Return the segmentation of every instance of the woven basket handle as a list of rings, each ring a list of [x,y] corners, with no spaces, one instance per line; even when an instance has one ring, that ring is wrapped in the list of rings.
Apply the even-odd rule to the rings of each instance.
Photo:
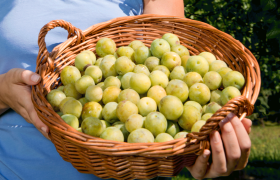
[[[54,62],[53,62],[57,54],[57,51],[54,50],[50,53],[48,52],[46,47],[45,38],[49,30],[56,28],[54,27],[59,27],[63,28],[68,31],[68,38],[72,37],[77,41],[73,44],[75,45],[80,43],[84,41],[85,40],[85,36],[83,34],[82,30],[79,29],[75,27],[70,23],[63,20],[53,20],[48,23],[41,28],[38,39],[39,51],[37,59],[37,63],[44,63],[47,61],[48,65],[47,67],[50,68],[47,70],[53,71],[54,69]],[[73,36],[77,35],[76,36],[76,37]],[[72,42],[71,45],[73,45]],[[38,64],[37,65],[38,68]]]

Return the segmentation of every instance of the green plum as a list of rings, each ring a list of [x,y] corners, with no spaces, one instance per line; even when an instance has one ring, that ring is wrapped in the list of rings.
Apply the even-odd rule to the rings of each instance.
[[[224,105],[230,100],[238,96],[241,96],[241,92],[237,88],[232,86],[230,86],[226,87],[226,88],[222,90],[222,95],[221,97],[222,105]]]
[[[66,96],[62,91],[55,89],[53,90],[51,90],[47,95],[47,99],[48,101],[51,105],[54,110],[55,111],[59,111],[59,106],[62,100],[66,98]]]
[[[181,117],[179,119],[178,123],[180,127],[186,130],[191,130],[192,127],[194,123],[201,119],[201,114],[197,108],[193,106],[189,105],[185,105],[187,106],[184,106],[183,113]]]
[[[108,38],[101,38],[101,40],[100,38],[96,44],[96,52],[99,57],[103,57],[107,55],[113,55],[115,53],[116,49],[116,45],[114,41],[112,39]]]
[[[98,86],[94,85],[92,85],[88,87],[86,91],[85,96],[88,101],[93,101],[98,102],[102,100],[103,92],[102,88]]]
[[[161,99],[167,95],[165,90],[162,86],[156,85],[154,86],[153,86],[149,89],[147,93],[147,97],[149,97],[153,99],[154,99],[158,106],[159,104]]]
[[[240,90],[242,89],[245,83],[245,79],[243,75],[240,72],[236,71],[231,71],[229,72],[224,76],[223,80],[223,84],[224,88],[231,86],[235,87]]]
[[[160,58],[164,55],[163,54],[170,51],[170,46],[168,42],[166,40],[162,39],[155,39],[151,44],[150,51],[151,49],[151,54],[156,57]]]
[[[148,77],[150,75],[150,71],[149,70],[146,66],[142,64],[139,64],[135,66],[133,70],[134,73],[142,73],[147,75]]]
[[[161,133],[157,135],[155,139],[155,142],[164,142],[174,140],[172,136],[170,134],[166,133]]]
[[[150,72],[154,69],[153,68],[159,65],[160,65],[160,59],[156,57],[152,56],[149,57],[145,60],[144,65],[148,68]]]
[[[114,86],[120,88],[121,86],[121,82],[117,77],[113,76],[111,76],[107,77],[104,81],[104,89],[108,88],[106,87]]]
[[[183,106],[182,101],[177,97],[172,95],[168,95],[164,97],[160,100],[159,107],[159,111],[169,120],[173,120],[175,121],[182,115],[183,111]]]
[[[134,114],[138,114],[138,110],[137,106],[133,103],[129,101],[125,101],[127,100],[119,102],[118,106],[117,107],[117,111],[116,109],[118,119],[123,122],[125,122],[128,118],[130,115]]]
[[[209,102],[211,103],[207,104],[206,108],[205,113],[212,113],[213,114],[217,111],[222,108],[220,105],[215,102]]]
[[[84,71],[87,67],[92,65],[93,64],[93,60],[89,52],[90,51],[82,51],[82,52],[78,54],[75,58],[75,68],[76,66],[79,70],[80,71]],[[96,59],[95,55],[94,54],[95,59],[94,60],[94,64]]]
[[[66,66],[61,72],[60,76],[61,80],[61,82],[62,82],[64,86],[68,84],[75,83],[77,80],[81,78],[81,74],[79,70],[77,70],[79,69],[73,66]]]
[[[116,127],[109,127],[105,129],[100,136],[100,138],[108,140],[123,142],[124,142],[124,136],[120,129]]]
[[[135,73],[131,76],[130,80],[130,84],[129,82],[131,88],[135,90],[138,94],[143,94],[147,92],[151,86],[151,81],[149,77],[145,74],[141,73]]]
[[[201,56],[204,57],[207,61],[209,65],[214,61],[216,61],[216,58],[212,53],[208,52],[202,52],[197,56]]]
[[[118,121],[114,123],[113,122],[112,127],[116,127],[121,130],[122,134],[123,132],[124,140],[127,141],[127,139],[130,133],[129,133],[125,127],[125,124],[123,122],[119,121]]]
[[[215,72],[218,72],[221,76],[224,80],[224,76],[229,72],[233,70],[232,69],[228,67],[223,67],[219,69]]]
[[[219,90],[215,90],[211,92],[211,97],[210,102],[215,102],[219,104],[220,105],[222,105],[223,104],[221,100],[222,91]]]
[[[82,97],[82,94],[81,94],[77,91],[75,87],[75,83],[73,83],[65,85],[64,89],[63,90],[63,91],[67,98],[68,97],[72,97],[76,99],[78,99]]]
[[[176,45],[178,46],[173,46],[171,47],[171,51],[176,53],[181,57],[185,56],[189,56],[189,54],[190,56],[189,51],[185,46],[181,45]]]
[[[64,105],[67,101],[71,99],[76,99],[72,97],[67,97],[65,98],[60,102],[59,107],[59,109],[62,113],[62,109]]]
[[[79,127],[79,121],[77,117],[71,114],[65,114],[60,117],[69,125],[75,129],[78,129]]]
[[[85,71],[85,75],[87,75],[91,76],[95,83],[96,84],[100,82],[101,82],[102,78],[102,73],[101,69],[97,66],[91,66],[87,67]]]
[[[75,82],[75,87],[77,91],[81,94],[85,94],[87,88],[92,85],[95,85],[94,81],[91,76],[87,75],[83,75],[82,77]]]
[[[169,79],[170,72],[168,68],[166,66],[162,65],[159,65],[155,67],[154,68],[152,71],[160,70],[160,71],[164,72],[167,76]]]
[[[174,139],[177,139],[186,138],[186,136],[188,133],[189,132],[182,131],[180,132],[178,132],[174,137]]]
[[[94,117],[100,119],[102,118],[102,107],[99,103],[92,101],[93,102],[89,102],[85,104],[82,110],[82,118],[83,120],[88,117]]]
[[[163,35],[162,38],[163,39],[167,41],[169,43],[170,47],[176,46],[180,45],[180,41],[178,37],[174,34],[170,33],[167,33]]]
[[[177,97],[183,102],[184,102],[188,99],[189,89],[187,85],[184,81],[176,79],[172,80],[168,83],[168,84],[166,88],[166,91],[167,95],[172,95]]]
[[[196,123],[192,126],[191,131],[192,132],[199,132],[202,127],[206,122],[207,121],[202,120],[197,120],[199,121],[195,122]]]
[[[196,72],[189,72],[184,76],[183,81],[188,85],[189,89],[193,84],[198,83],[203,83],[203,80],[200,74]]]
[[[152,112],[148,114],[145,121],[145,128],[151,132],[154,136],[157,136],[158,134],[166,132],[167,126],[167,121],[165,117],[162,113],[158,112]]]
[[[212,71],[207,72],[204,76],[203,79],[204,84],[206,84],[209,88],[211,90],[215,90],[219,88],[220,88],[220,87],[222,83],[222,78],[218,72]]]
[[[65,86],[62,85],[58,87],[57,90],[59,90],[63,92],[63,90]]]
[[[137,129],[129,134],[127,141],[129,143],[154,143],[154,137],[152,133],[149,130],[142,128],[138,129]]]
[[[118,58],[115,63],[115,67],[116,71],[119,75],[123,75],[129,72],[132,72],[135,66],[135,63],[130,60],[132,59],[129,59],[129,58],[125,56],[122,56]]]
[[[105,105],[110,102],[118,102],[118,97],[121,91],[121,89],[115,86],[112,86],[108,87],[104,90],[103,94],[102,101]]]
[[[196,107],[199,111],[202,115],[202,112],[203,114],[202,107],[198,102],[194,101],[188,101],[183,105],[186,106],[188,105]]]
[[[205,120],[206,121],[210,118],[211,118],[213,114],[211,113],[205,113],[201,118],[201,120]]]
[[[118,103],[114,102],[110,102],[106,104],[102,110],[102,115],[105,121],[110,122],[108,123],[113,123],[117,121],[118,119],[116,111],[117,109]]]
[[[176,66],[181,66],[181,59],[179,55],[177,53],[173,52],[167,52],[163,54],[161,60],[161,64],[165,66],[170,70],[168,71],[172,71]]]
[[[128,118],[125,122],[125,126],[126,128],[130,133],[135,130],[141,128],[143,128],[144,124],[144,120],[142,116],[138,114],[133,114],[128,117]]]
[[[209,101],[211,96],[210,89],[205,84],[201,83],[197,83],[193,85],[192,85],[190,89],[189,90],[189,98],[191,101],[195,101],[199,103],[203,106],[204,105]]]
[[[151,54],[151,53],[148,47],[144,46],[140,46],[142,47],[138,47],[135,51],[134,55],[134,59],[137,64],[144,64],[145,60],[152,55]]]
[[[190,56],[188,60],[187,59],[186,68],[187,72],[195,72],[199,73],[202,77],[209,71],[209,65],[207,61],[204,57],[200,56]]]
[[[104,120],[100,120],[102,123],[104,128],[110,127],[111,126],[110,123]]]
[[[141,98],[137,104],[136,104],[138,108],[139,112],[142,116],[146,116],[151,112],[155,112],[157,109],[157,105],[154,99],[153,99],[149,97],[144,97],[142,98]]]
[[[187,62],[190,56],[191,55],[183,55],[185,56],[181,56],[181,65],[186,69]]]
[[[79,103],[81,102],[75,99],[68,99],[70,100],[66,101],[62,108],[63,115],[64,114],[71,114],[77,117],[78,119],[81,115],[83,107],[81,103]]]
[[[153,70],[149,76],[151,83],[152,86],[158,85],[164,87],[162,88],[166,88],[168,84],[169,80],[166,74],[163,72],[159,70],[155,70],[154,72]]]
[[[117,76],[117,73],[115,68],[115,64],[116,60],[115,56],[111,55],[106,55],[103,59],[99,66],[102,72],[103,77],[106,78],[110,76]]]
[[[101,57],[97,59],[94,65],[99,67],[103,59],[102,57]]]
[[[129,43],[131,44],[127,45],[130,47],[135,51],[137,51],[135,50],[142,46],[146,46],[145,45],[142,41],[136,40],[133,41]]]
[[[135,52],[134,52],[133,48],[132,48],[128,46],[121,46],[123,47],[119,47],[116,52],[118,53],[116,54],[120,57],[125,56],[132,60],[133,62],[134,60],[134,56]]]
[[[82,131],[83,133],[93,136],[98,137],[102,134],[105,129],[102,123],[98,118],[92,117],[86,117],[88,118],[84,119],[81,125]]]
[[[166,128],[166,133],[170,134],[173,138],[180,130],[179,126],[178,126],[177,122],[172,121],[168,120],[167,123],[168,121],[167,130]]]
[[[97,86],[98,86],[102,88],[102,90],[106,89],[104,87],[104,82],[101,82],[96,85]]]
[[[127,72],[129,73],[124,74],[121,79],[121,85],[123,89],[127,89],[130,88],[130,80],[131,76],[135,73],[131,72]]]
[[[139,102],[140,98],[139,94],[134,90],[132,89],[126,89],[122,91],[121,91],[118,97],[118,102],[120,102],[126,100],[127,100],[135,104],[137,104]]]
[[[223,67],[228,67],[226,63],[224,61],[220,60],[215,60],[217,61],[213,61],[209,66],[209,71],[216,71]]]
[[[82,105],[83,106],[88,102],[89,102],[85,97],[81,97],[83,98],[78,99]]]
[[[172,71],[170,74],[170,78],[171,80],[176,79],[183,80],[186,73],[185,74],[185,70],[183,66],[176,66]]]

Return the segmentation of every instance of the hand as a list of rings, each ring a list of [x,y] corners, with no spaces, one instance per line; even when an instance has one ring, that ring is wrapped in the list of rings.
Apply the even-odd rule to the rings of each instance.
[[[209,164],[208,161],[210,154],[210,150],[204,150],[203,154],[199,156],[193,166],[187,168],[190,172],[194,178],[198,179],[209,178],[213,178],[223,176],[228,176],[235,170],[240,170],[246,167],[250,153],[251,143],[250,139],[248,134],[250,133],[252,124],[251,120],[244,118],[242,121],[236,116],[231,112],[225,119],[221,121],[219,125],[221,129],[221,136],[217,131],[213,132],[210,136],[210,141],[212,153],[212,164]]]
[[[7,109],[11,108],[19,114],[28,122],[33,124],[45,137],[49,139],[48,135],[49,129],[38,117],[31,100],[31,85],[34,85],[40,82],[41,78],[39,75],[28,70],[21,69],[15,68],[4,74],[0,75],[0,113]]]

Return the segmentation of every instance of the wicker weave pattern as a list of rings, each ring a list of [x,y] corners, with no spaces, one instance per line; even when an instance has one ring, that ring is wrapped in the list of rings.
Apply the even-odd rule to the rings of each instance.
[[[84,31],[82,31],[74,27],[69,23],[62,20],[52,21],[44,26],[40,32],[38,41],[39,49],[36,72],[40,74],[43,80],[37,85],[32,87],[32,100],[39,117],[50,129],[50,136],[58,151],[64,160],[71,162],[74,167],[81,172],[86,173],[91,173],[105,179],[109,178],[122,179],[145,179],[157,176],[173,176],[178,174],[184,166],[193,164],[197,156],[202,153],[204,149],[210,149],[209,134],[214,130],[219,130],[218,122],[225,118],[228,113],[233,112],[238,115],[241,119],[253,112],[253,106],[259,93],[260,87],[260,72],[258,63],[250,51],[239,42],[229,35],[216,29],[209,25],[201,22],[183,18],[155,15],[140,15],[140,16],[116,18],[110,21],[98,24],[90,27]],[[61,71],[65,66],[73,64],[76,55],[82,51],[88,49],[95,52],[95,45],[98,40],[103,37],[108,37],[113,39],[116,43],[118,47],[127,45],[134,40],[141,40],[148,48],[153,40],[160,37],[167,32],[175,33],[180,39],[182,45],[186,46],[189,50],[191,55],[196,55],[203,51],[207,51],[213,53],[217,59],[221,59],[227,63],[229,67],[242,73],[246,80],[246,85],[242,91],[242,96],[233,99],[224,106],[218,111],[208,120],[199,133],[189,133],[185,139],[179,139],[161,143],[144,143],[134,144],[104,140],[81,133],[69,126],[55,113],[45,97],[50,90],[59,86],[62,83],[57,79]],[[47,32],[56,27],[62,27],[68,31],[68,40],[54,48],[54,50],[50,53],[46,50],[45,39]]]

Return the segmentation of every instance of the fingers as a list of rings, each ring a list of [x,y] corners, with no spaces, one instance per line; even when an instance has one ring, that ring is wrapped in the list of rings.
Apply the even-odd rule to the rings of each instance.
[[[31,71],[18,68],[13,68],[15,69],[11,69],[7,74],[7,77],[10,78],[11,82],[15,84],[23,83],[27,85],[33,85],[37,84],[40,80],[41,79],[40,75],[37,74]]]
[[[244,168],[247,164],[250,152],[251,144],[251,142],[248,132],[243,124],[245,123],[247,128],[250,128],[251,124],[250,120],[246,119],[245,119],[241,122],[237,116],[233,116],[235,117],[231,120],[231,123],[236,133],[236,134],[241,152],[241,156],[238,163],[236,167],[236,170],[240,170]]]
[[[212,178],[220,176],[223,174],[225,174],[227,171],[227,166],[225,154],[222,140],[220,134],[216,131],[214,131],[210,136],[210,141],[212,152],[212,156],[213,162],[210,167],[208,171],[205,176],[205,178]]]
[[[248,134],[250,134],[251,130],[252,122],[250,119],[245,118],[241,121]]]
[[[195,179],[203,179],[204,176],[207,170],[208,166],[208,162],[210,155],[210,151],[208,150],[204,150],[203,154],[199,156],[198,157],[196,160],[194,165],[190,167],[186,167],[190,172]]]

